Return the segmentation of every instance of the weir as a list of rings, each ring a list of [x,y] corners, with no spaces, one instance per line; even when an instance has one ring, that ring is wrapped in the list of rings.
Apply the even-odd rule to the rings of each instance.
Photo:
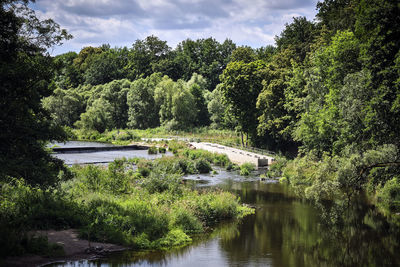
[[[89,147],[91,146],[81,147],[56,147],[52,148],[52,151],[56,153],[62,153],[60,154],[67,153],[86,153],[90,152],[111,151],[132,150],[146,150],[150,147],[142,145],[141,145],[129,145],[125,146],[105,146],[101,147],[97,146]]]

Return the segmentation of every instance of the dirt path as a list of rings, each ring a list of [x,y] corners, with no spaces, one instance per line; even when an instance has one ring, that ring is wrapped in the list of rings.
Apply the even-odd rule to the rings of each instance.
[[[52,230],[44,231],[37,231],[35,235],[47,236],[49,243],[55,243],[63,246],[65,255],[61,257],[50,258],[34,255],[27,255],[19,257],[13,257],[7,258],[5,262],[0,266],[28,266],[26,267],[35,266],[41,266],[49,263],[56,262],[66,261],[70,260],[91,259],[97,258],[105,255],[111,252],[125,250],[126,248],[122,246],[107,243],[91,242],[91,246],[90,250],[88,240],[78,239],[78,231],[74,229],[67,229],[69,230],[56,231]]]

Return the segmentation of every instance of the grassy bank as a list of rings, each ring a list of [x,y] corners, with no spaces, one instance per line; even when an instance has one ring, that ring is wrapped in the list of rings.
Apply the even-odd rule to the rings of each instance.
[[[191,235],[204,232],[223,220],[239,219],[246,215],[251,214],[253,210],[240,204],[238,199],[232,194],[218,190],[199,191],[188,188],[181,183],[181,176],[186,173],[199,173],[211,171],[210,163],[228,167],[230,163],[226,157],[203,151],[192,151],[180,148],[173,157],[165,157],[152,161],[142,159],[126,160],[117,160],[107,166],[74,166],[70,168],[73,178],[60,183],[57,187],[46,190],[29,186],[20,180],[15,179],[1,185],[0,204],[0,249],[2,257],[30,252],[35,245],[35,240],[27,235],[29,230],[79,228],[82,237],[94,241],[108,242],[126,245],[136,249],[167,249],[171,247],[182,246],[191,243]]]

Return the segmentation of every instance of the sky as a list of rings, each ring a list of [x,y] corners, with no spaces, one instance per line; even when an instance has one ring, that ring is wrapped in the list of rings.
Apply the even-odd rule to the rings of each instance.
[[[274,44],[274,37],[283,30],[285,23],[290,23],[296,16],[303,16],[312,21],[315,17],[317,0],[36,0],[35,4],[30,5],[40,18],[52,18],[75,37],[71,40],[65,41],[63,45],[52,49],[50,53],[55,55],[71,51],[79,52],[84,46],[98,46],[109,43],[111,47],[131,47],[135,40],[145,38],[150,35],[154,35],[167,42],[170,47],[175,48],[177,44],[188,38],[195,39],[212,37],[221,42],[228,38],[238,45],[246,45],[254,48]]]

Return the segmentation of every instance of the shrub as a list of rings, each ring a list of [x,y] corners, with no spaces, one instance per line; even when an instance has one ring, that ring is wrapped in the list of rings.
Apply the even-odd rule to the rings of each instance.
[[[115,160],[109,164],[108,168],[108,172],[107,174],[108,178],[106,183],[109,190],[115,193],[122,193],[127,192],[129,191],[130,179],[129,175],[125,172],[127,161],[124,159],[117,159]]]
[[[151,147],[149,147],[148,152],[148,154],[157,154],[158,152],[158,151],[157,147],[153,146]]]
[[[275,177],[279,177],[282,175],[282,171],[285,166],[286,166],[287,162],[288,161],[284,158],[277,158],[275,162],[274,160],[270,165],[267,173],[267,177],[271,178]]]
[[[398,177],[396,177],[385,183],[386,184],[382,187],[378,188],[377,192],[377,196],[378,206],[379,206],[385,210],[391,212],[400,212],[400,181]]]
[[[250,174],[251,172],[255,170],[255,165],[251,163],[247,163],[247,162],[243,164],[240,167],[240,175],[245,176],[251,175]]]
[[[44,240],[38,240],[28,236],[27,232],[33,229],[48,229],[50,228],[57,229],[69,227],[78,227],[84,224],[84,212],[79,204],[75,203],[72,199],[57,191],[48,190],[44,190],[26,185],[23,181],[14,179],[12,182],[3,184],[0,188],[0,257],[22,254],[31,250],[36,250],[35,245]],[[43,253],[51,252],[51,247],[47,248],[43,246]]]
[[[177,154],[179,150],[183,149],[187,147],[185,143],[180,141],[172,140],[168,142],[168,150],[175,154]]]
[[[141,186],[149,191],[149,193],[162,192],[166,191],[167,190],[173,190],[178,188],[181,180],[179,175],[170,174],[155,172],[151,172],[148,178],[143,179]]]
[[[202,158],[197,160],[196,159],[194,166],[198,173],[209,173],[212,169],[212,168],[209,162],[206,160]]]
[[[100,166],[92,165],[88,165],[86,166],[81,168],[75,169],[80,171],[77,174],[81,176],[89,190],[96,191],[100,190],[105,181],[105,173],[103,172],[102,171]]]
[[[231,164],[231,162],[226,154],[216,154],[218,153],[214,154],[213,164],[218,165],[216,166],[227,167]]]
[[[160,239],[157,243],[157,247],[162,249],[183,246],[189,243],[191,243],[192,239],[188,236],[180,229],[174,229],[169,232],[164,238]]]
[[[165,154],[166,152],[166,148],[164,147],[159,147],[158,150],[159,153],[161,153]]]
[[[134,134],[134,132],[127,130],[117,130],[117,132],[112,134],[112,135],[114,138],[114,140],[121,141],[135,141],[140,139],[139,137]]]
[[[179,207],[172,211],[171,228],[177,228],[181,229],[186,233],[198,233],[203,231],[203,227],[201,222],[199,220],[193,213],[193,212],[187,209],[188,208]]]
[[[247,214],[252,213],[253,210],[249,208],[237,205],[237,198],[233,195],[227,192],[218,191],[213,193],[204,193],[200,194],[194,199],[195,203],[195,213],[198,218],[207,226],[212,226],[219,222],[223,220],[228,219],[234,218],[243,212]]]

